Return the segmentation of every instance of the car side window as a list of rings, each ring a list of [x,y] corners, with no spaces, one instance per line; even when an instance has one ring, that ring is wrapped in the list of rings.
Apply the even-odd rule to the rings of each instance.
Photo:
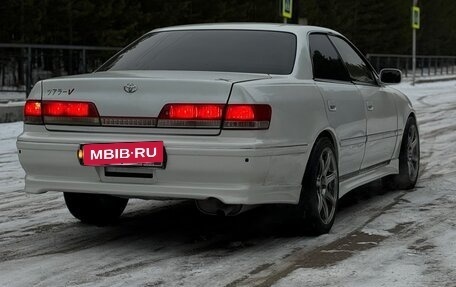
[[[334,45],[337,49],[345,64],[352,80],[359,82],[368,83],[372,84],[376,83],[372,72],[366,63],[352,47],[349,43],[343,39],[339,37],[330,35],[330,38]]]
[[[349,81],[350,79],[345,67],[341,59],[336,50],[330,41],[327,35],[323,34],[309,34],[309,43],[311,56],[312,60],[313,70],[313,74],[314,78],[321,79],[332,80],[345,81]]]

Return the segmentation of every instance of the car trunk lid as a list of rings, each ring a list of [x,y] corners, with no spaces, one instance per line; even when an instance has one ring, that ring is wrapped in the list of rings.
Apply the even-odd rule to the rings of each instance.
[[[115,71],[113,72],[102,72],[47,80],[43,81],[42,101],[84,101],[94,103],[101,118],[106,119],[118,118],[122,119],[141,118],[156,119],[165,105],[171,103],[204,103],[227,104],[233,83],[269,78],[271,76],[264,74],[210,72],[176,71]],[[54,131],[129,133],[165,134],[189,134],[216,135],[220,133],[220,128],[211,129],[203,128],[172,128],[109,126],[104,125],[99,126],[66,125],[46,124],[46,129]]]

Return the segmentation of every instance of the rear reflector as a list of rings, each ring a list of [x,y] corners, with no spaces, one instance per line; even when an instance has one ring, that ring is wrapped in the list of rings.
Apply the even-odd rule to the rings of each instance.
[[[119,127],[156,127],[157,120],[156,118],[138,117],[101,117],[101,122],[102,126]]]
[[[232,129],[268,129],[271,117],[271,108],[269,105],[257,104],[233,104],[229,105],[215,104],[195,104],[180,103],[176,104],[168,104],[164,106],[160,113],[157,123],[157,127],[180,128],[220,128],[223,121],[223,128]]]

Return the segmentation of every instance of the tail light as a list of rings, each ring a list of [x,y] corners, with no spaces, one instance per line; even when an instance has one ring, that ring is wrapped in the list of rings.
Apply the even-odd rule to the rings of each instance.
[[[59,101],[43,101],[42,106],[43,116],[44,124],[76,125],[100,125],[100,118],[97,110],[94,104],[90,102]]]
[[[159,115],[157,126],[160,127],[189,128],[220,128],[224,105],[214,104],[167,104],[162,109]]]
[[[227,105],[221,104],[166,104],[162,109],[158,118],[107,117],[100,117],[95,104],[90,102],[68,101],[46,101],[28,100],[24,107],[24,123],[29,124],[81,125],[96,125],[126,127],[141,127],[184,128],[249,129],[269,129],[272,111],[270,105],[258,104],[231,104]]]
[[[100,118],[97,110],[94,104],[89,102],[63,101],[42,101],[31,100],[26,102],[24,109],[24,122],[28,124],[49,124],[72,125],[100,125]]]
[[[157,124],[158,127],[179,128],[220,128],[223,122],[223,128],[232,129],[268,129],[271,117],[271,107],[268,105],[246,104],[234,104],[230,105],[216,104],[168,104],[163,107],[160,113]]]
[[[24,106],[24,122],[28,124],[43,124],[42,114],[42,110],[41,101],[31,100],[27,100]]]
[[[270,123],[272,111],[269,105],[256,104],[258,105],[235,104],[227,105],[227,109],[226,113],[223,127],[227,129],[268,129]]]

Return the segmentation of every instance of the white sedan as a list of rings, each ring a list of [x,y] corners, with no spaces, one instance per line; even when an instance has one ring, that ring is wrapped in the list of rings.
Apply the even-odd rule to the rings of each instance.
[[[289,204],[299,228],[314,234],[328,233],[334,221],[338,199],[354,188],[381,178],[395,188],[409,189],[415,186],[419,170],[419,138],[415,111],[406,96],[386,85],[401,82],[401,72],[393,69],[382,70],[379,75],[357,49],[343,36],[335,31],[319,27],[272,24],[214,24],[181,26],[154,30],[141,37],[111,58],[94,73],[39,81],[30,93],[24,109],[24,131],[17,140],[20,161],[26,173],[25,190],[31,193],[54,191],[64,192],[65,201],[71,213],[81,221],[100,225],[113,221],[121,215],[129,198],[156,199],[194,199],[201,211],[211,214],[235,215],[258,204]]]

